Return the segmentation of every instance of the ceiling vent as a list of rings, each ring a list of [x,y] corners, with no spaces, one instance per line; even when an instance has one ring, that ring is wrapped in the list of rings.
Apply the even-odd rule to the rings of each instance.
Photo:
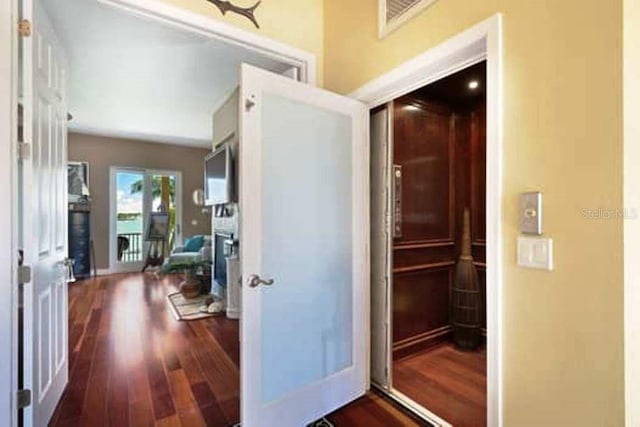
[[[379,0],[379,37],[382,38],[401,26],[438,0]]]

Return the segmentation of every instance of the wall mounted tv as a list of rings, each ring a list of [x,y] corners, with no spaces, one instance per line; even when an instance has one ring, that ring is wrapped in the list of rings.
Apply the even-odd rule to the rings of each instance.
[[[226,204],[233,201],[233,158],[231,148],[229,144],[223,144],[205,158],[205,204],[209,206]]]

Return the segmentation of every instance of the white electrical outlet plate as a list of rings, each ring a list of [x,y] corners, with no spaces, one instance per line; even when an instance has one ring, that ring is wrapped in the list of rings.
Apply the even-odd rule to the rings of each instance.
[[[518,237],[517,246],[517,264],[522,267],[552,271],[554,267],[553,260],[553,241],[551,238],[529,237]]]

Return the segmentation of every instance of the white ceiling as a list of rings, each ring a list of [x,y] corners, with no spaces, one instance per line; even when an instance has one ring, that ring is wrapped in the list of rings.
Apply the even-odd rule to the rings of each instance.
[[[213,40],[152,21],[132,16],[90,0],[42,0],[69,58],[68,103],[73,119],[69,124],[69,130],[96,134],[186,145],[209,146],[212,133],[211,120],[213,110],[238,84],[239,64],[245,62],[276,72],[284,72],[289,66],[266,58],[242,48]]]

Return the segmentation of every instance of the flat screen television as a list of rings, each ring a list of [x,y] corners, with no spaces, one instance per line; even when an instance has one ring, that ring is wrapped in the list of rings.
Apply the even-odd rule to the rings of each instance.
[[[205,158],[205,204],[209,206],[225,204],[233,201],[233,160],[231,147],[227,144],[223,144]]]

